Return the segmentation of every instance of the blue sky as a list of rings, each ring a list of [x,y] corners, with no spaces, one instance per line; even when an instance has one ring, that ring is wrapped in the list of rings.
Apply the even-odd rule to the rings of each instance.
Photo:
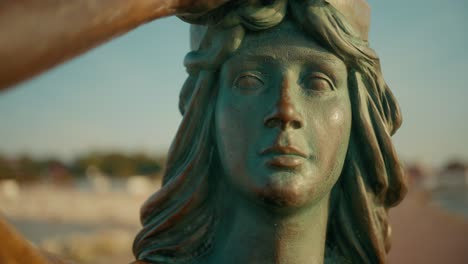
[[[188,25],[175,18],[168,18],[151,23],[94,50],[51,71],[0,95],[0,153],[12,155],[27,153],[40,157],[56,156],[66,160],[78,154],[97,149],[111,149],[136,152],[158,153],[167,151],[180,119],[177,107],[178,93],[186,77],[182,62],[188,48]],[[454,157],[468,160],[468,50],[468,2],[464,0],[437,1],[433,0],[395,0],[389,1],[369,0],[373,10],[370,43],[380,56],[385,79],[393,90],[403,110],[404,124],[393,139],[402,159],[439,164]]]

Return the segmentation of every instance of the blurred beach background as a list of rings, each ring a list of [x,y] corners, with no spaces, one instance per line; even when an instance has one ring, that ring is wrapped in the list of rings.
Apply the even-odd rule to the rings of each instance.
[[[139,209],[144,200],[159,188],[167,151],[181,118],[177,108],[179,91],[187,75],[182,65],[183,57],[189,51],[188,26],[175,18],[167,18],[146,25],[36,78],[0,94],[0,214],[38,247],[84,264],[130,263],[133,259],[131,249],[133,238],[140,228]],[[435,263],[468,264],[468,109],[467,102],[468,42],[468,3],[464,0],[440,1],[433,0],[393,1],[368,0],[373,10],[370,43],[380,56],[385,79],[394,92],[403,111],[404,123],[393,139],[405,167],[410,188],[407,198],[398,206],[390,211],[390,219],[393,229],[393,246],[388,258],[391,264]]]

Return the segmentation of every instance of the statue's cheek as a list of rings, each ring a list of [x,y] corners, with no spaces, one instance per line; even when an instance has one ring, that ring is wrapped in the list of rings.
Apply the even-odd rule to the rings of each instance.
[[[329,169],[339,163],[344,159],[345,154],[347,151],[350,135],[351,127],[351,112],[349,102],[338,100],[332,104],[322,107],[323,112],[319,122],[317,122],[315,127],[316,131],[315,135],[320,138],[316,138],[318,155],[321,161],[321,166]]]
[[[351,121],[352,117],[351,112],[351,104],[347,93],[340,94],[330,102],[328,104],[326,108],[326,112],[325,121],[329,130],[335,132],[339,134],[339,136],[344,136],[349,133],[351,126]]]
[[[344,121],[344,117],[345,115],[343,109],[337,108],[335,109],[333,109],[329,116],[328,121],[331,127],[340,127],[343,125]]]

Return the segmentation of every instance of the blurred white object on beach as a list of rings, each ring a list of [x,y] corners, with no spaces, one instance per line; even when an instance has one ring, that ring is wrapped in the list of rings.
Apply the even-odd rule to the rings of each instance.
[[[126,188],[128,193],[135,196],[145,196],[149,194],[150,194],[156,190],[156,185],[152,180],[145,176],[137,175],[133,176],[131,176],[127,181]]]
[[[15,180],[11,179],[7,179],[9,180],[1,180],[0,183],[0,195],[4,196],[7,199],[11,200],[15,200],[19,197],[20,193],[20,189],[18,184]]]
[[[110,191],[111,187],[111,182],[108,176],[101,172],[97,167],[93,166],[89,166],[86,170],[86,176],[90,182],[93,190],[98,193],[105,193]]]

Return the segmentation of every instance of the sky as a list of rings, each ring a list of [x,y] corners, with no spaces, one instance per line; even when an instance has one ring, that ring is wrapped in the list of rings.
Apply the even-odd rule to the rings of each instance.
[[[181,118],[177,108],[179,91],[187,75],[182,63],[184,56],[189,50],[188,25],[175,18],[166,18],[148,24],[93,50],[38,77],[0,94],[0,153],[8,155],[28,154],[39,158],[56,157],[66,160],[93,150],[114,150],[134,152],[163,153],[167,151]],[[394,137],[397,150],[403,160],[438,165],[455,158],[468,161],[468,35],[468,2],[464,0],[395,0],[389,1],[369,0],[373,12],[370,36],[370,44],[380,57],[384,76],[399,102],[403,112],[404,124]]]

